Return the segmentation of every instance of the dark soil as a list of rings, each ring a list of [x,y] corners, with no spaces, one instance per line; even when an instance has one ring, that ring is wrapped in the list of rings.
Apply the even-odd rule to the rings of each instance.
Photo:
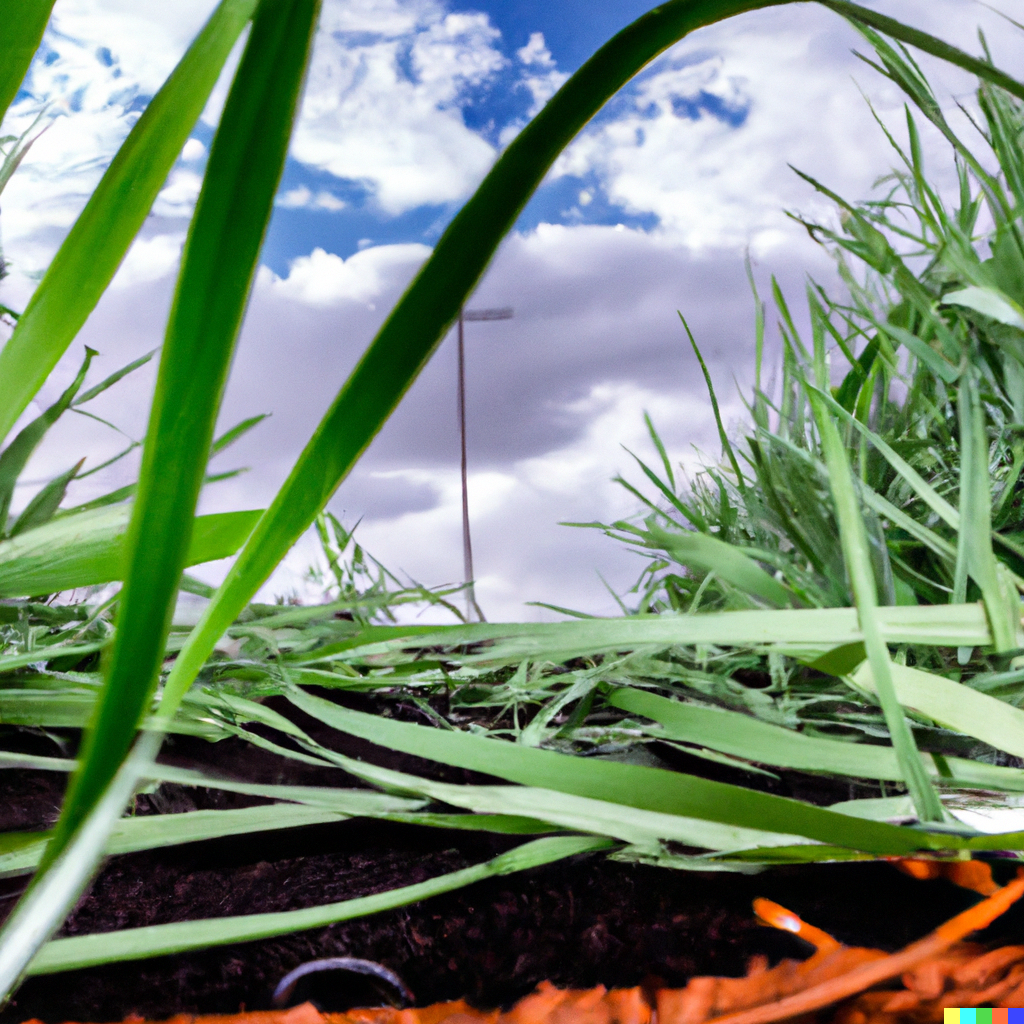
[[[464,997],[478,1006],[508,1005],[546,979],[565,987],[683,984],[694,974],[741,974],[751,954],[804,957],[811,950],[793,936],[755,925],[750,902],[757,895],[771,897],[847,943],[893,949],[919,937],[978,898],[943,881],[916,882],[883,863],[784,868],[755,875],[678,872],[612,862],[597,854],[489,881],[394,911],[282,938],[30,979],[0,1016],[0,1024],[37,1017],[50,1024],[66,1021],[119,1021],[132,1014],[159,1019],[181,1012],[226,1013],[270,1007],[270,995],[282,975],[307,960],[340,955],[376,960],[401,975],[421,1004]],[[379,892],[477,863],[524,840],[353,819],[339,824],[215,841],[112,858],[65,926],[66,935],[209,917],[293,909]],[[242,742],[171,738],[165,746],[164,760],[252,781],[355,785],[339,771],[318,769],[271,755]],[[0,830],[46,827],[57,814],[64,778],[51,772],[0,771]],[[675,768],[825,803],[869,793],[791,773],[778,781],[739,772],[667,749],[655,752]],[[340,735],[289,709],[288,714],[334,748],[368,760],[457,782],[481,780],[480,776],[401,756]],[[215,791],[168,786],[138,800],[137,813],[163,813],[205,807],[246,806],[259,800]],[[323,1010],[337,1010],[377,1000],[362,981],[336,976],[313,990]],[[1024,910],[1012,910],[991,929],[993,940],[1024,942]],[[26,880],[0,880],[0,911],[8,912]],[[44,741],[20,733],[23,742],[33,746]]]

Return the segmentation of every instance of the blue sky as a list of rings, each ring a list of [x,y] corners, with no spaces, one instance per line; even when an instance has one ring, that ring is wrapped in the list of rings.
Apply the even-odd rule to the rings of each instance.
[[[465,89],[457,100],[465,124],[497,146],[504,128],[526,121],[534,101],[524,83],[515,55],[540,33],[554,66],[564,73],[572,73],[603,43],[650,7],[644,0],[614,0],[601,4],[572,0],[557,4],[520,0],[477,4],[450,3],[451,12],[486,13],[489,23],[501,34],[494,44],[509,61],[480,84]],[[264,260],[277,273],[286,273],[289,260],[318,246],[347,257],[367,245],[413,240],[434,243],[460,203],[422,205],[399,215],[389,215],[374,205],[372,191],[357,180],[343,179],[293,159],[286,169],[281,192],[308,189],[315,194],[327,189],[347,205],[333,217],[321,208],[280,209],[267,239]],[[573,207],[581,190],[588,189],[593,198],[585,207],[577,207],[574,223],[621,224],[646,230],[656,226],[656,217],[650,213],[631,211],[609,201],[595,185],[594,175],[570,175],[547,184],[528,205],[516,228],[528,232],[539,223],[565,220],[564,211]],[[744,106],[731,106],[712,94],[681,98],[677,105],[680,115],[693,120],[709,115],[735,125],[745,114]],[[403,72],[413,81],[417,74],[406,59]],[[212,130],[197,133],[201,139],[212,135]]]
[[[597,571],[621,591],[635,579],[640,561],[594,533],[557,526],[561,520],[611,520],[635,513],[635,500],[610,479],[618,472],[638,477],[628,449],[650,457],[642,413],[650,412],[674,457],[691,472],[718,453],[715,427],[701,379],[675,314],[685,313],[708,359],[727,421],[737,430],[746,417],[740,395],[752,374],[752,304],[743,267],[749,253],[763,292],[775,273],[798,308],[806,273],[835,287],[831,263],[784,211],[829,220],[836,213],[788,168],[797,165],[851,199],[865,198],[893,159],[864,99],[901,135],[902,96],[850,53],[864,43],[841,18],[812,4],[793,4],[725,21],[679,43],[623,90],[560,158],[496,257],[472,302],[516,308],[512,321],[473,325],[468,337],[470,487],[479,599],[492,619],[545,615],[524,603],[535,599],[598,613],[615,610]],[[224,406],[222,427],[261,411],[273,415],[224,460],[252,469],[203,496],[208,510],[262,506],[272,495],[349,371],[447,223],[513,135],[590,52],[649,5],[636,0],[326,0],[309,82]],[[54,24],[7,125],[17,131],[46,103],[54,121],[4,193],[0,232],[13,272],[0,288],[0,300],[17,309],[24,301],[132,123],[214,6],[212,0],[140,5],[137,0],[57,0]],[[447,340],[331,505],[387,565],[432,585],[458,580],[461,569],[454,351]],[[159,344],[180,251],[227,84],[218,89],[110,291],[41,395],[47,402],[72,373],[85,343],[99,350],[98,376]],[[970,0],[876,0],[877,8],[971,49],[976,25],[985,25],[1001,65],[1019,71],[1024,45],[989,9]],[[95,464],[124,441],[120,435],[79,421],[39,452],[32,473],[41,480],[85,455]],[[101,412],[132,437],[143,435],[151,377],[142,374],[107,395]],[[925,61],[946,108],[971,101],[971,79]],[[301,572],[317,554],[307,539],[267,589],[305,593]],[[953,168],[942,142],[925,131],[927,158],[940,185],[954,186]],[[76,485],[81,500],[126,481],[131,466],[122,464]]]

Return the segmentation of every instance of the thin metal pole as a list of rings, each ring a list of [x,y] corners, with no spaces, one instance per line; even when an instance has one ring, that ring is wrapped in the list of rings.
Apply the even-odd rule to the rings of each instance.
[[[487,621],[475,597],[474,576],[468,502],[468,492],[465,363],[464,321],[486,321],[510,319],[515,313],[511,306],[502,308],[459,310],[457,339],[458,347],[458,413],[460,432],[464,570],[467,616],[467,621],[472,621],[474,612],[479,622]]]
[[[467,613],[467,621],[472,621],[474,609],[479,613],[479,609],[476,604],[474,589],[474,577],[469,514],[468,497],[465,378],[464,313],[460,310],[458,325],[458,413],[460,432],[461,454],[462,521],[465,589]]]

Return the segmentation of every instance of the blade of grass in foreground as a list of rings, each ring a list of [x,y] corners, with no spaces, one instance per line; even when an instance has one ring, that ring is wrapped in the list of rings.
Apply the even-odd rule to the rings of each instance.
[[[6,4],[0,26],[0,122],[4,116],[22,84],[32,60],[39,46],[55,0],[17,0],[16,3]]]
[[[800,770],[897,781],[902,780],[902,772],[892,747],[807,736],[738,712],[676,701],[644,690],[625,687],[613,691],[607,700],[612,706],[649,718],[664,726],[664,737],[704,746],[759,763]],[[951,756],[944,759],[951,775],[940,772],[931,757],[925,754],[925,762],[930,774],[944,783],[973,788],[990,788],[1024,791],[1024,771]],[[923,708],[900,686],[901,672],[916,671],[893,665],[899,701],[956,730],[974,735],[1001,749],[1007,748],[987,737],[997,728],[1002,742],[1004,731],[1000,715],[992,716],[992,704],[984,704],[986,736],[982,736],[965,726],[959,705],[945,704],[945,716],[931,704]],[[957,695],[982,695],[930,674],[927,679],[954,688]],[[1024,712],[999,703],[1024,718]],[[860,672],[855,679],[865,678]]]
[[[50,594],[123,579],[125,568],[124,540],[131,510],[126,505],[102,508],[55,520],[0,543],[0,598]],[[259,509],[195,517],[185,564],[189,566],[229,556],[239,549],[261,514]]]
[[[711,644],[732,647],[770,648],[780,644],[805,646],[829,650],[863,641],[855,608],[825,608],[717,612],[697,615],[655,615],[545,623],[469,624],[446,626],[370,626],[354,632],[351,638],[306,651],[283,655],[290,667],[373,657],[381,665],[390,657],[406,661],[408,652],[439,646],[446,648],[446,657],[463,665],[496,666],[528,660],[564,661],[577,656],[651,648]],[[991,639],[984,608],[978,603],[961,605],[879,607],[878,622],[886,642],[948,647],[952,644],[990,645]]]
[[[695,29],[747,11],[775,5],[779,0],[672,0],[647,13],[608,42],[580,68],[515,139],[439,240],[434,252],[388,318],[310,440],[284,486],[238,558],[173,667],[164,694],[168,715],[192,682],[217,641],[324,506],[420,372],[483,273],[499,243],[560,152],[615,92],[657,55]],[[847,17],[856,19],[992,80],[996,69],[934,38],[845,0],[828,0],[825,6]],[[998,84],[1024,98],[1024,86],[1000,72]]]
[[[403,723],[347,709],[293,687],[285,694],[297,707],[333,728],[387,748],[476,771],[524,785],[576,795],[662,813],[785,834],[791,834],[874,853],[894,854],[947,843],[947,837],[940,838],[882,823],[862,821],[793,800],[661,769],[577,757],[465,733]]]
[[[109,794],[133,789],[134,783],[120,769],[154,689],[190,540],[190,530],[212,443],[215,420],[287,151],[319,10],[319,0],[262,0],[218,128],[185,250],[160,365],[127,543],[127,573],[121,595],[117,630],[96,715],[84,738],[80,769],[73,775],[60,817],[36,878],[0,933],[0,949],[14,951],[0,958],[0,992],[9,993],[39,945],[56,929],[102,856],[103,841],[79,842],[79,834],[106,833],[119,813]],[[136,748],[147,753],[159,747],[148,736]]]
[[[349,815],[321,808],[289,804],[274,804],[265,806],[225,810],[201,810],[189,812],[122,818],[109,838],[105,852],[114,855],[153,849],[217,838],[344,821]],[[0,833],[0,878],[32,872],[38,864],[50,833]]]
[[[254,9],[258,0],[223,0],[137,122],[53,260],[0,355],[0,379],[5,383],[0,395],[0,437],[2,441],[84,323],[108,285],[141,226],[204,107],[231,50]],[[20,0],[6,4],[2,20],[6,26],[26,12],[46,6],[35,0]],[[0,48],[2,68],[7,69],[7,52]],[[0,27],[1,43],[7,27]]]
[[[213,437],[215,419],[284,160],[319,7],[318,0],[262,0],[214,142],[168,324],[127,543],[127,566],[117,630],[97,717],[85,739],[81,769],[73,779],[55,835],[55,852],[75,829],[118,769],[156,682],[172,608],[191,539],[190,528]]]
[[[889,652],[879,620],[877,593],[866,533],[845,448],[834,420],[816,390],[808,389],[807,394],[814,412],[832,489],[845,565],[855,599],[865,647],[882,709],[896,756],[919,818],[923,822],[942,822],[944,815],[941,803],[928,775],[893,685]],[[822,353],[818,352],[818,384],[828,380]]]
[[[529,869],[581,854],[608,848],[616,844],[611,840],[586,836],[544,838],[527,843],[484,863],[394,890],[308,909],[183,922],[54,940],[42,949],[29,968],[29,975],[48,974],[113,962],[141,959],[236,942],[245,942],[328,925],[410,904],[490,878]]]

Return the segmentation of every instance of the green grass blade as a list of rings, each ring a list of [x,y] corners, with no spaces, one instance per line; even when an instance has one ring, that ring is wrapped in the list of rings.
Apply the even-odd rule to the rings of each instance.
[[[346,759],[350,771],[369,781],[422,795],[481,814],[510,813],[525,818],[529,813],[546,822],[574,831],[600,835],[634,844],[651,846],[662,840],[674,841],[690,847],[714,850],[731,850],[754,846],[790,845],[813,842],[808,839],[679,815],[654,812],[608,801],[559,792],[551,789],[525,786],[466,786],[438,783],[382,769]]]
[[[223,0],[174,71],[144,111],[65,240],[0,355],[0,378],[6,383],[0,395],[0,439],[4,438],[89,316],[119,266],[204,107],[233,46],[256,5],[257,0]],[[18,0],[12,7],[40,9],[44,6],[36,0]],[[6,10],[3,24],[9,24]]]
[[[999,322],[1020,329],[1024,329],[1024,311],[1021,306],[1000,290],[992,286],[972,286],[945,294],[942,300],[943,304],[964,306]]]
[[[958,538],[957,577],[960,582],[962,565],[978,584],[988,613],[994,648],[998,652],[1020,647],[1020,599],[1013,587],[1004,580],[992,549],[991,494],[985,421],[975,372],[972,366],[965,373],[960,386],[958,404],[961,434],[960,529]]]
[[[285,694],[298,707],[333,728],[389,748],[498,777],[523,785],[606,801],[650,811],[759,830],[796,835],[871,852],[893,852],[929,844],[929,837],[886,825],[858,822],[851,828],[852,819],[792,800],[665,770],[576,757],[469,734],[392,721],[349,710],[293,687]]]
[[[98,353],[86,347],[86,355],[76,377],[55,403],[24,427],[0,455],[0,537],[6,532],[6,524],[17,478],[22,472],[29,459],[50,428],[70,406],[83,383],[93,357]]]
[[[189,529],[212,442],[213,426],[284,161],[319,6],[317,0],[264,0],[259,9],[213,145],[170,315],[144,451],[137,495],[127,538],[127,569],[116,638],[96,719],[85,740],[81,772],[74,777],[55,836],[55,852],[79,824],[112,777],[131,742],[136,725],[155,685],[170,615],[191,539]]]
[[[824,457],[828,468],[846,567],[855,599],[869,664],[897,759],[921,822],[943,821],[944,815],[938,795],[932,785],[894,689],[889,652],[879,620],[873,567],[863,520],[844,446],[835,423],[817,390],[808,389],[808,396],[815,414]]]
[[[706,572],[713,572],[724,581],[776,608],[789,606],[795,599],[789,589],[764,570],[740,548],[708,535],[686,530],[669,532],[657,527],[652,521],[647,524],[645,542],[648,546],[663,550],[682,565],[695,567]]]
[[[122,506],[104,508],[60,518],[0,543],[0,598],[23,597],[55,593],[125,579],[125,538],[131,508]],[[261,514],[259,510],[206,515],[196,518],[185,562],[190,566],[232,555],[241,547]]]
[[[61,645],[41,649],[37,648],[28,652],[0,657],[0,672],[8,672],[23,668],[54,657],[83,657],[101,650],[109,644],[108,639],[86,643]]]
[[[158,350],[154,349],[144,355],[132,361],[111,374],[98,384],[87,390],[77,397],[71,404],[76,408],[90,401],[136,370],[149,362]]]
[[[39,46],[51,13],[54,0],[17,0],[6,5],[0,24],[0,110],[0,120],[2,120],[22,84],[32,60]]]
[[[16,911],[0,934],[0,943],[16,952],[0,964],[0,989],[8,993],[31,956],[59,922],[61,902],[65,913],[93,870],[103,843],[88,845],[86,854],[69,861],[66,854],[78,846],[78,835],[110,827],[109,794],[154,689],[189,544],[193,515],[213,438],[214,423],[286,155],[319,10],[319,0],[262,0],[221,118],[185,250],[163,350],[127,544],[127,574],[121,596],[116,639],[110,653],[104,688],[91,726],[84,738],[80,770],[73,775],[58,823],[35,880],[19,906],[45,905],[37,918]]]
[[[676,486],[674,474],[669,456],[649,414],[645,410],[644,419],[649,435],[660,457],[669,487],[674,494]]]
[[[315,807],[287,804],[273,804],[264,806],[226,810],[208,810],[125,818],[121,820],[108,839],[104,854],[110,856],[161,848],[218,838],[343,821],[348,819],[349,815]],[[0,835],[0,878],[30,873],[37,865],[51,833],[9,833]],[[8,847],[15,837],[27,840],[13,850]]]
[[[235,425],[214,441],[211,447],[211,458],[229,447],[270,415],[268,414],[261,414],[248,418]]]
[[[407,660],[409,652],[439,646],[448,651],[446,658],[467,665],[499,665],[531,660],[563,661],[576,656],[651,648],[712,644],[727,647],[768,647],[783,644],[822,648],[822,652],[864,640],[854,608],[824,608],[719,612],[699,615],[659,615],[530,624],[478,624],[449,626],[373,626],[355,631],[349,639],[283,657],[289,666],[372,657],[383,664],[388,656]],[[886,642],[946,647],[953,645],[986,646],[992,642],[984,609],[980,604],[905,607],[881,607],[876,616]],[[466,652],[458,652],[463,645],[470,645]]]
[[[902,772],[892,748],[868,744],[859,744],[804,735],[737,712],[677,701],[646,691],[624,687],[612,691],[607,700],[613,706],[651,719],[664,726],[663,737],[707,747],[762,764],[805,771],[898,781],[902,779]],[[923,755],[930,775],[946,784],[969,788],[984,787],[1016,792],[1024,791],[1024,771],[953,757],[944,759],[952,775],[941,774],[932,757]],[[908,704],[897,681],[897,694],[904,705]]]
[[[704,377],[723,452],[725,452],[733,469],[738,487],[741,493],[745,492],[746,482],[722,421],[720,410],[712,379],[706,363],[686,320],[680,312],[678,313],[701,369]]]
[[[77,475],[86,460],[83,458],[69,470],[55,478],[46,485],[36,494],[11,526],[10,536],[14,537],[34,528],[44,525],[52,519],[64,498],[68,486]]]
[[[588,837],[553,837],[533,841],[481,864],[398,889],[308,909],[183,922],[54,940],[45,946],[30,966],[29,975],[48,974],[107,963],[141,959],[230,943],[252,941],[328,925],[404,906],[493,877],[511,874],[581,854],[608,848],[614,844],[607,839]]]
[[[846,17],[857,25],[865,25],[961,68],[983,80],[996,85],[1020,99],[1024,99],[1024,83],[1001,71],[988,61],[976,58],[938,39],[879,13],[842,0],[817,0],[824,6]]]
[[[921,713],[944,727],[976,738],[996,748],[1020,757],[1024,756],[1024,711],[1005,702],[943,677],[907,666],[892,665],[892,676],[897,698],[901,704]],[[867,692],[878,692],[866,663],[850,677],[855,686]]]

